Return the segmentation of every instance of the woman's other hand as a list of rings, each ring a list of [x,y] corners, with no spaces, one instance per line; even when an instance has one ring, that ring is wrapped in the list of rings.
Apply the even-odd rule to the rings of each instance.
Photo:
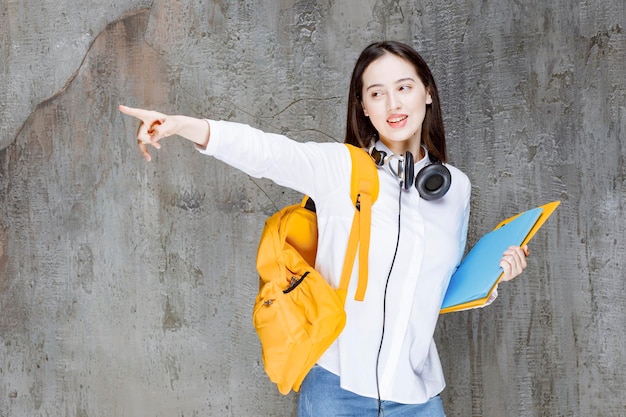
[[[150,145],[159,150],[161,146],[159,141],[164,138],[176,134],[178,130],[178,125],[175,116],[169,116],[159,112],[155,111],[129,107],[120,105],[119,110],[123,113],[134,117],[140,120],[140,123],[137,132],[138,145],[143,155],[147,161],[152,161],[146,145]]]
[[[529,249],[527,245],[523,246],[524,247],[511,246],[504,252],[500,264],[504,272],[501,281],[509,281],[521,274],[527,265],[527,256],[529,256]]]
[[[120,105],[119,110],[123,113],[134,117],[140,120],[137,135],[138,145],[143,155],[147,161],[152,160],[146,145],[148,144],[160,150],[160,140],[169,136],[178,135],[193,142],[200,149],[206,149],[210,135],[210,125],[207,120],[181,115],[168,115],[155,111],[129,107]]]

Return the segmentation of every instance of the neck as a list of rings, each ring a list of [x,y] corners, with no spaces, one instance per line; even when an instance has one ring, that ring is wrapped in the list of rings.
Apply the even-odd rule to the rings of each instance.
[[[410,151],[416,161],[419,161],[425,156],[419,139],[415,141],[410,140],[402,142],[391,142],[380,138],[380,141],[392,152],[397,155],[404,155],[406,151]]]

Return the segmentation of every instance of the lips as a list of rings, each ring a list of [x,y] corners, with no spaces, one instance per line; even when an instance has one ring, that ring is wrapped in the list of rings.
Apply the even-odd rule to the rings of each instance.
[[[387,119],[387,122],[390,126],[395,128],[404,126],[408,117],[408,115],[393,115]]]

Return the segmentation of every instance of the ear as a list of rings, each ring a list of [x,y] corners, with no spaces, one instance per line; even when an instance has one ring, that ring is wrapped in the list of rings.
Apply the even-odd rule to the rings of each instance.
[[[361,106],[363,110],[364,115],[366,116],[364,117],[369,117],[369,115],[363,104],[363,102],[361,102]]]
[[[432,104],[432,97],[427,89],[426,105],[427,104]]]

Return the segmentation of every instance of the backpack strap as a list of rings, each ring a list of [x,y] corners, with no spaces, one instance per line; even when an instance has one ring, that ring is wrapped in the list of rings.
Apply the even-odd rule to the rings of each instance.
[[[351,197],[355,210],[349,238],[339,288],[346,293],[356,256],[357,247],[359,250],[359,277],[355,300],[363,301],[368,280],[368,259],[370,243],[371,209],[378,196],[379,186],[377,169],[372,159],[364,149],[346,144],[350,152],[352,163],[351,186]]]

